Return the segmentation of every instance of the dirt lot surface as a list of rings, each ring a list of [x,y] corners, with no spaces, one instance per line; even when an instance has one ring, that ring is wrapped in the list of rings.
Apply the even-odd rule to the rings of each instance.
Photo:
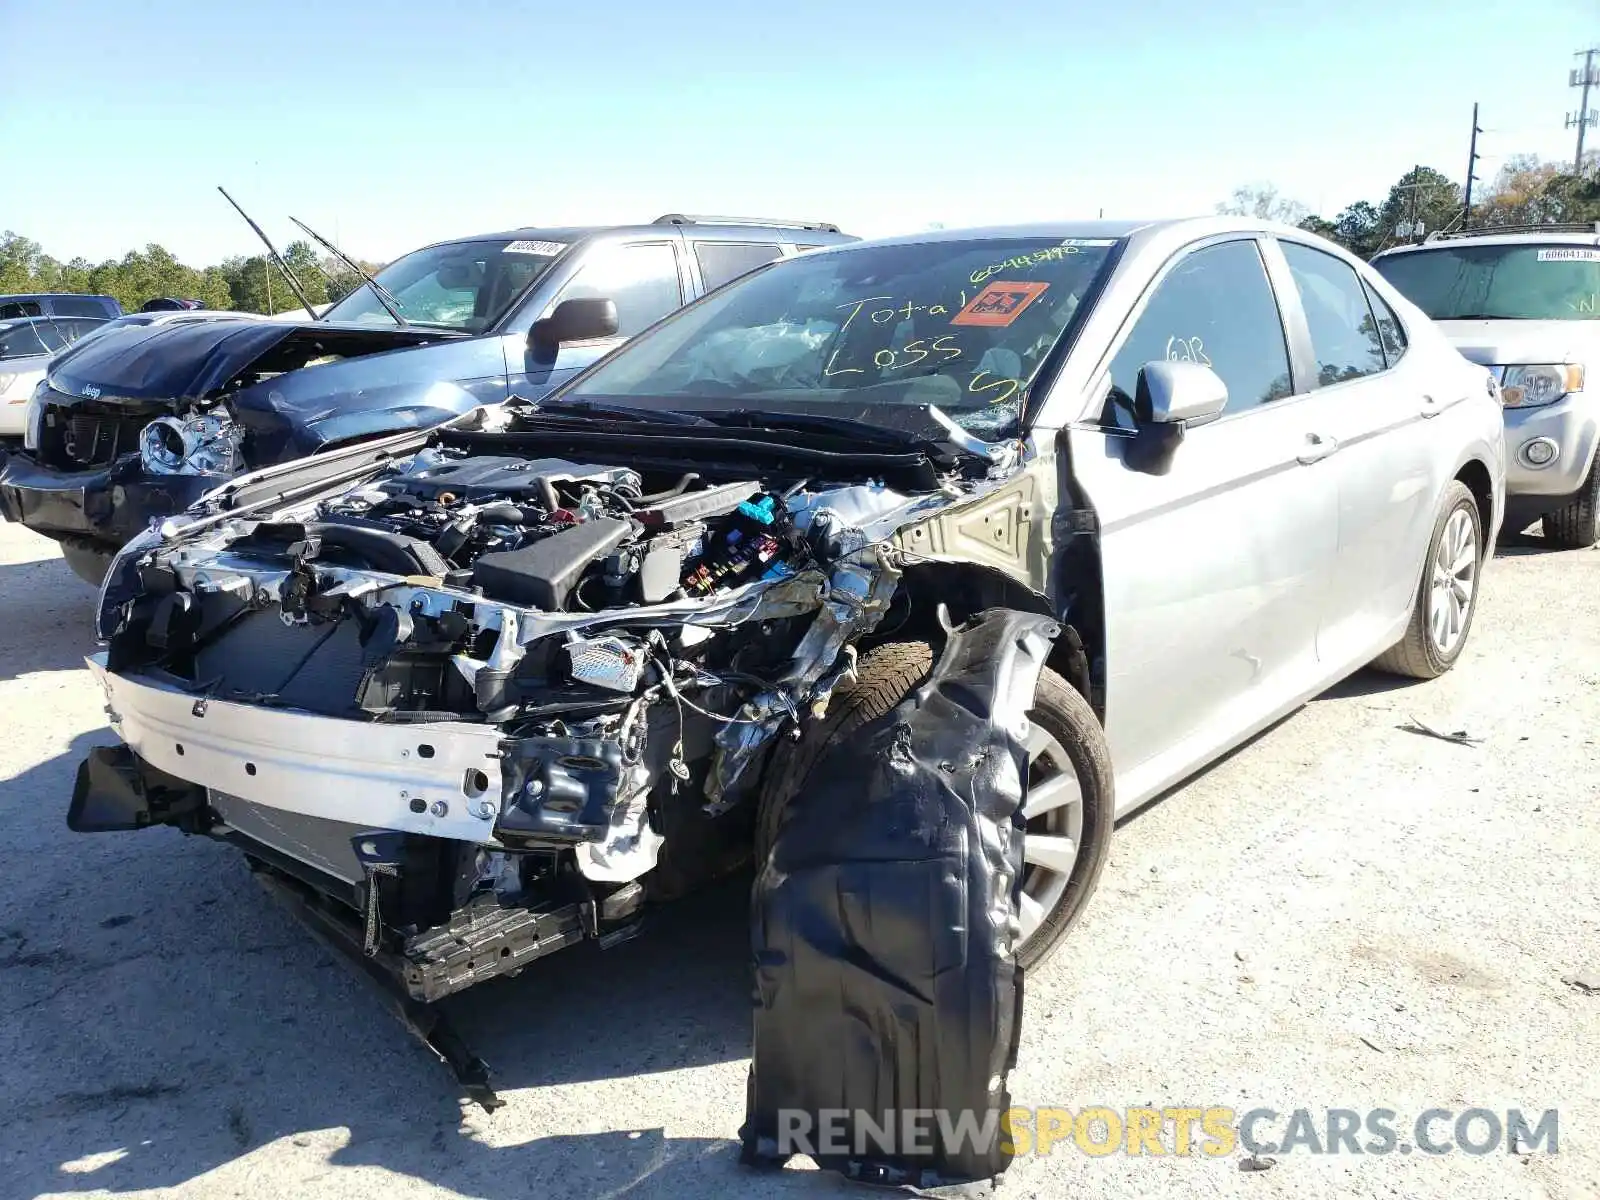
[[[1123,825],[1091,911],[1056,959],[1029,979],[1017,1104],[1271,1108],[1285,1115],[1255,1132],[1278,1139],[1293,1109],[1394,1109],[1402,1143],[1423,1109],[1559,1110],[1559,1153],[1280,1155],[1254,1172],[1243,1148],[1221,1157],[1088,1156],[1071,1142],[1015,1163],[999,1192],[1014,1197],[1594,1197],[1600,1184],[1600,552],[1551,553],[1534,538],[1512,539],[1492,565],[1467,656],[1444,680],[1415,687],[1363,673]],[[857,1191],[809,1169],[754,1176],[736,1163],[749,1040],[744,895],[737,884],[663,914],[649,935],[607,952],[578,948],[459,999],[454,1012],[510,1103],[493,1116],[461,1109],[448,1076],[406,1036],[368,990],[255,887],[236,851],[168,830],[96,837],[68,833],[63,814],[83,748],[112,739],[81,656],[92,649],[89,592],[69,575],[49,542],[0,524],[0,1119],[0,1195],[247,1197],[698,1197],[835,1195]],[[1467,747],[1402,729],[1411,720],[1483,739]]]

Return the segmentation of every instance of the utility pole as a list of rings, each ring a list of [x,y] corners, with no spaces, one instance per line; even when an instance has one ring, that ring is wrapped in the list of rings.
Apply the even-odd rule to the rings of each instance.
[[[1414,165],[1407,187],[1409,191],[1408,217],[1402,226],[1405,237],[1414,238],[1419,232],[1417,216],[1418,196],[1420,189],[1420,163]]]
[[[1595,55],[1600,52],[1600,47],[1593,47],[1584,51],[1576,52],[1574,56],[1584,58],[1584,66],[1580,69],[1572,69],[1569,73],[1569,87],[1581,87],[1580,108],[1576,114],[1568,113],[1564,128],[1577,128],[1577,144],[1574,162],[1574,174],[1582,174],[1585,134],[1587,128],[1600,122],[1600,114],[1589,108],[1589,96],[1590,88],[1600,83],[1594,63]]]
[[[1462,224],[1463,231],[1469,227],[1472,207],[1473,184],[1477,179],[1475,170],[1478,153],[1476,149],[1477,137],[1482,131],[1478,123],[1479,104],[1475,102],[1473,107],[1472,128],[1469,150],[1469,163],[1465,182]]]

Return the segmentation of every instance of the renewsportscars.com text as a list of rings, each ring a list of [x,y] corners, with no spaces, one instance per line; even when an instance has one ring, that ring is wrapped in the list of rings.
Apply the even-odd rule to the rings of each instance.
[[[1298,1108],[1286,1113],[1263,1107],[1241,1111],[1223,1106],[1112,1107],[1094,1104],[1079,1108],[1013,1108],[1003,1111],[908,1109],[871,1113],[849,1109],[779,1110],[777,1143],[780,1153],[834,1156],[885,1154],[915,1158],[932,1154],[936,1145],[986,1154],[996,1146],[1007,1156],[1048,1155],[1064,1148],[1095,1157],[1114,1155],[1227,1157],[1240,1149],[1254,1155],[1330,1155],[1559,1153],[1559,1111],[1550,1108],[1533,1115],[1513,1107],[1505,1110],[1428,1108],[1409,1118],[1389,1108]]]

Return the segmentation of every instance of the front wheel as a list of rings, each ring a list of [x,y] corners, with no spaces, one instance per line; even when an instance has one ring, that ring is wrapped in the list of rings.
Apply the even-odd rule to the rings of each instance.
[[[1418,679],[1434,679],[1450,669],[1463,651],[1475,611],[1483,549],[1483,536],[1477,502],[1465,484],[1456,479],[1446,489],[1404,638],[1372,662],[1374,667],[1391,673]]]
[[[1083,697],[1057,673],[1046,668],[1041,673],[1029,716],[1029,778],[1023,812],[1026,823],[1015,957],[1025,970],[1040,964],[1059,944],[1086,906],[1106,862],[1114,819],[1113,776],[1109,753],[1099,722]],[[780,742],[771,756],[759,805],[756,850],[758,867],[770,855],[786,805],[802,788],[826,747],[894,709],[929,677],[932,665],[931,647],[922,641],[884,644],[862,656],[855,678],[837,687],[824,720],[813,725],[799,742]]]
[[[1559,510],[1545,515],[1542,520],[1542,530],[1545,537],[1557,546],[1564,549],[1585,549],[1594,545],[1600,538],[1600,453],[1598,453],[1582,488],[1576,498]]]

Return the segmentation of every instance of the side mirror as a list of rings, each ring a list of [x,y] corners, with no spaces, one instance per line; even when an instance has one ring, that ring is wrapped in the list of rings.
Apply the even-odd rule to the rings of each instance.
[[[553,349],[567,343],[616,336],[619,326],[615,302],[607,298],[570,298],[559,303],[550,315],[535,322],[530,329],[529,342],[531,347]]]
[[[1209,365],[1188,361],[1151,361],[1142,366],[1137,378],[1134,415],[1138,424],[1175,425],[1192,427],[1213,421],[1221,415],[1228,399],[1227,386]]]
[[[1208,365],[1186,361],[1151,361],[1139,369],[1134,403],[1135,435],[1126,447],[1124,462],[1132,469],[1148,474],[1163,475],[1169,471],[1174,454],[1185,438],[1186,430],[1218,419],[1227,401],[1227,386]]]

